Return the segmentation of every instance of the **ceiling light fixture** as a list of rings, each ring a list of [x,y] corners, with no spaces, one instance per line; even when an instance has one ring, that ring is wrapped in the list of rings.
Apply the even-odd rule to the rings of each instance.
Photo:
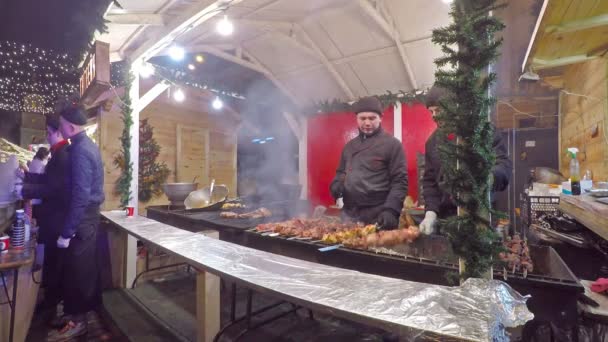
[[[185,49],[180,46],[176,45],[172,45],[169,49],[169,55],[172,59],[176,61],[180,61],[184,59],[185,53]]]
[[[185,100],[185,96],[184,92],[180,89],[178,89],[174,92],[173,96],[174,100],[178,102],[182,102]]]
[[[234,31],[234,27],[233,23],[229,20],[227,15],[224,15],[223,19],[222,19],[217,23],[216,28],[217,32],[221,35],[223,36],[227,36],[231,35]]]
[[[213,100],[212,105],[212,107],[216,110],[221,110],[223,107],[223,101],[218,97],[217,97]]]

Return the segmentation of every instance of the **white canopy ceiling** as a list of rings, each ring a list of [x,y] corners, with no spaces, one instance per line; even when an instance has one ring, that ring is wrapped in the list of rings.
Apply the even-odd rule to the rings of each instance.
[[[216,10],[212,18],[206,17],[200,25],[195,22],[179,33],[172,41],[185,47],[188,51],[208,53],[263,73],[280,89],[301,105],[310,101],[332,99],[353,100],[362,96],[402,90],[406,91],[425,88],[433,84],[435,67],[433,60],[442,53],[431,41],[431,30],[449,24],[449,5],[442,0],[224,0],[118,0],[123,9],[113,5],[107,14],[109,32],[99,38],[110,43],[113,61],[128,58],[137,50],[174,28],[191,14],[213,5],[229,6],[225,12],[235,25],[235,33],[226,39],[215,32],[215,25],[224,12]]]

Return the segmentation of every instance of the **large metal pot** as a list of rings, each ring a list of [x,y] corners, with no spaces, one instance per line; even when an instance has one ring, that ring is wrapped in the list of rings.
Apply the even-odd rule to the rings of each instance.
[[[177,205],[181,206],[184,205],[184,201],[188,196],[191,192],[196,190],[198,186],[198,183],[166,183],[162,185],[162,187],[164,192],[170,201],[172,205]]]

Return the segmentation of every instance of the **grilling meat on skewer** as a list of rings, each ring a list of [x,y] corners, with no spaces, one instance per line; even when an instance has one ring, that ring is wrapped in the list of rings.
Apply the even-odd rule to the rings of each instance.
[[[271,211],[265,208],[261,208],[252,212],[240,214],[233,212],[224,212],[220,213],[220,217],[222,218],[231,219],[258,219],[272,216],[272,215]]]
[[[511,270],[512,272],[519,271],[523,272],[526,274],[533,271],[533,264],[530,255],[530,251],[526,240],[521,238],[519,234],[515,234],[513,238],[508,237],[504,244],[507,251],[499,254],[500,259],[507,264],[507,270]]]

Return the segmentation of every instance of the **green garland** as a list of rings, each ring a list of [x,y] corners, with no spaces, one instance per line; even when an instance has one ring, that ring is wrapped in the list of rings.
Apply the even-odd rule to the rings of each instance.
[[[127,207],[131,198],[131,188],[133,164],[130,158],[131,139],[130,130],[133,125],[132,110],[132,104],[130,94],[131,87],[134,79],[133,75],[125,72],[124,77],[125,90],[124,94],[121,98],[122,102],[122,119],[124,126],[122,134],[120,138],[121,144],[120,154],[114,157],[114,165],[122,171],[115,186],[115,193],[120,196],[120,204],[123,208]]]
[[[440,100],[440,111],[435,118],[438,124],[438,137],[446,137],[454,133],[457,139],[438,139],[438,146],[445,181],[440,184],[441,188],[452,197],[461,210],[461,215],[442,220],[441,225],[449,238],[456,254],[464,259],[466,267],[461,277],[465,279],[471,277],[480,277],[489,270],[502,248],[498,236],[491,228],[489,217],[492,212],[489,201],[491,172],[496,158],[493,148],[493,129],[488,120],[488,115],[495,100],[488,95],[488,90],[497,76],[487,72],[490,63],[497,59],[502,39],[493,39],[494,35],[505,27],[498,18],[489,15],[490,11],[505,7],[497,4],[495,0],[455,0],[450,13],[454,24],[433,31],[433,42],[441,46],[445,56],[437,59],[436,85],[446,89],[449,94]],[[445,69],[449,65],[451,69]]]
[[[377,96],[384,108],[386,108],[397,103],[405,103],[409,104],[417,102],[424,103],[426,94],[423,90],[415,90],[408,92],[401,90],[396,93],[389,91],[385,94],[379,95]],[[317,102],[302,111],[308,115],[314,115],[322,113],[348,112],[352,110],[352,105],[336,98],[332,100],[328,100]]]

